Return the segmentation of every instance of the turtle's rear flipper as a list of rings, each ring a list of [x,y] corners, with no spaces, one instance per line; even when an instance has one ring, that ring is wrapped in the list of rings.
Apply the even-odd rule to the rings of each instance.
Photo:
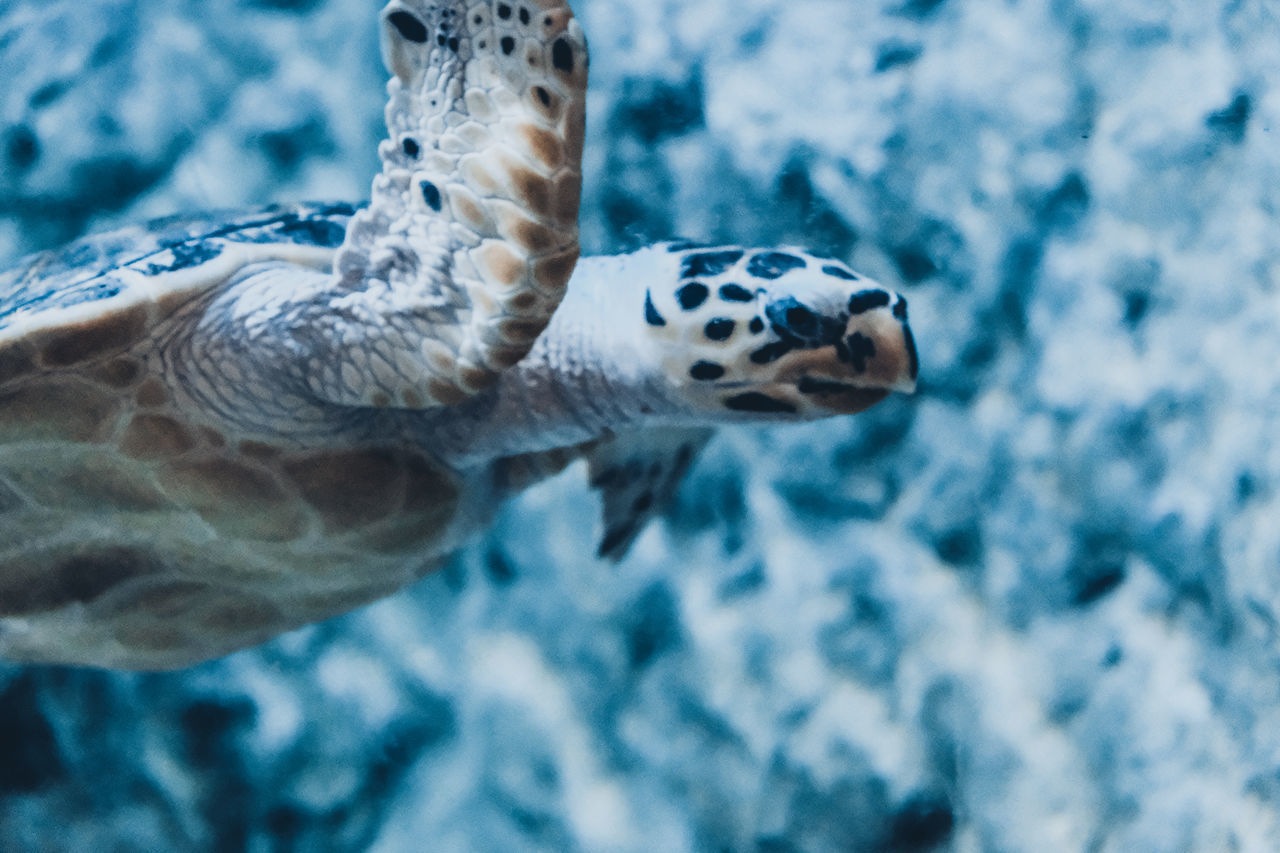
[[[713,434],[712,429],[664,427],[624,434],[599,442],[588,454],[590,485],[602,492],[604,531],[598,552],[601,557],[620,561],[649,520],[664,510],[674,495],[694,459]]]

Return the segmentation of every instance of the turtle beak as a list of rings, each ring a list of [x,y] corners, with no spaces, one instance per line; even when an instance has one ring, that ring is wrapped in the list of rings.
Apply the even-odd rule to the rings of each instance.
[[[788,363],[785,375],[778,378],[794,385],[804,399],[820,409],[835,414],[848,414],[860,412],[883,400],[892,392],[912,393],[915,389],[919,370],[919,361],[913,335],[907,320],[907,302],[902,296],[894,294],[887,303],[852,314],[848,322],[844,337],[834,346],[808,352]]]
[[[871,341],[871,347],[866,349],[867,375],[887,389],[909,394],[915,392],[919,369],[919,360],[913,334],[908,322],[907,301],[902,295],[894,294],[892,304],[886,308],[853,316],[850,322],[851,333],[845,340],[856,360],[852,347],[856,344],[856,335],[860,334]]]

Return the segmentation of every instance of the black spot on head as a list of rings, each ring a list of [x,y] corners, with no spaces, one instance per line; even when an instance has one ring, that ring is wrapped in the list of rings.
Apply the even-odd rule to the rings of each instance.
[[[406,137],[402,142],[402,149],[405,154],[412,158],[417,158],[420,153],[420,147],[416,140],[410,137]]]
[[[418,44],[425,43],[428,38],[428,33],[424,24],[412,14],[404,11],[397,11],[388,16],[388,22],[407,40]]]
[[[552,49],[552,59],[554,67],[565,73],[572,73],[574,69],[574,60],[572,48],[568,41],[562,37],[556,40]]]
[[[684,310],[694,310],[705,303],[709,295],[709,289],[702,283],[691,283],[680,288],[677,292],[676,297]]]
[[[705,361],[699,361],[692,366],[690,370],[691,377],[700,381],[713,381],[722,378],[725,374],[725,368],[717,363]]]
[[[530,13],[528,9],[522,6],[519,10],[519,20],[523,25],[527,25],[530,23],[531,19]]]
[[[770,280],[776,279],[793,270],[806,268],[806,260],[796,256],[780,252],[764,252],[753,256],[748,264],[747,272],[754,277]]]
[[[443,33],[439,33],[436,40],[439,46],[444,46],[446,43],[446,37]]]
[[[750,322],[749,329],[752,334],[759,334],[764,331],[765,327],[764,321],[760,317],[755,317]]]
[[[892,311],[893,315],[898,319],[905,322],[908,317],[908,305],[907,301],[904,297],[899,296],[897,301],[894,305]]]
[[[421,190],[425,201],[432,210],[439,212],[442,210],[442,198],[439,190],[431,181],[423,181],[421,184]]]
[[[909,326],[905,324],[903,325],[904,343],[908,356],[909,366],[909,376],[913,381],[918,378],[919,368],[919,359],[913,334]]]
[[[876,357],[876,348],[872,340],[858,331],[844,340],[844,346],[838,349],[840,356],[851,363],[858,373],[864,373],[867,367],[867,360]]]
[[[834,265],[826,265],[821,268],[825,274],[845,280],[852,281],[860,280],[858,275],[840,266]]]
[[[534,93],[544,107],[550,107],[551,103],[551,97],[547,90],[544,87],[538,86],[533,89]]]
[[[774,398],[759,392],[750,392],[728,398],[725,402],[726,407],[735,411],[772,414],[793,414],[797,411],[796,407],[785,401]]]
[[[768,364],[778,360],[793,350],[797,348],[796,344],[784,340],[768,344],[752,352],[749,358],[753,363],[761,365]]]
[[[879,308],[886,307],[890,304],[891,298],[888,292],[879,289],[862,291],[853,295],[850,299],[848,306],[848,310],[851,315],[858,315]]]
[[[726,250],[714,252],[704,252],[691,255],[684,260],[680,278],[704,277],[720,275],[742,259],[745,253],[741,250]]]
[[[754,298],[754,294],[750,291],[740,285],[734,284],[725,284],[719,290],[719,295],[722,300],[732,302],[751,302]]]
[[[497,8],[497,12],[500,19],[505,20],[511,19],[512,11],[512,7],[505,3],[500,3]]]
[[[707,337],[714,341],[724,341],[729,339],[733,335],[736,325],[733,320],[726,318],[716,318],[707,323],[704,331]]]
[[[476,14],[473,19],[473,24],[478,27],[483,24],[483,16],[480,14]]]
[[[453,52],[458,52],[460,48],[460,40],[457,36],[448,38],[447,47]]]
[[[646,292],[645,312],[646,320],[650,326],[665,326],[666,322],[656,309],[652,301],[651,292]]]
[[[500,42],[500,47],[505,55],[511,55],[515,48],[515,41],[513,37],[509,36],[503,36]]]

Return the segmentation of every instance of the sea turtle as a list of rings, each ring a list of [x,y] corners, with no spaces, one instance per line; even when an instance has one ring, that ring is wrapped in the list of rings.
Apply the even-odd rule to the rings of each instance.
[[[670,494],[716,423],[799,421],[864,410],[895,390],[913,390],[918,364],[902,298],[834,261],[795,250],[664,243],[625,255],[579,259],[578,219],[588,58],[584,35],[565,0],[391,0],[381,14],[384,59],[391,74],[381,164],[368,205],[308,204],[152,222],[28,258],[0,277],[0,654],[16,660],[145,669],[178,667],[224,654],[385,596],[422,576],[490,520],[496,503],[583,456],[604,505],[602,555],[619,556]]]

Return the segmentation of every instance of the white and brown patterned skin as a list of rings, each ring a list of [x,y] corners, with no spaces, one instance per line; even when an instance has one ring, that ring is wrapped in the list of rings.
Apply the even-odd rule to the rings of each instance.
[[[36,258],[2,281],[13,305],[0,332],[0,653],[22,660],[165,669],[213,657],[385,596],[433,568],[477,522],[456,474],[406,437],[385,412],[455,405],[479,391],[526,353],[559,303],[579,253],[577,229],[587,72],[586,39],[567,4],[554,1],[393,0],[382,12],[385,57],[391,72],[382,172],[373,184],[372,203],[347,222],[341,248],[312,240],[230,239],[219,228],[170,250],[161,239],[103,276],[78,271],[119,253],[111,236]],[[467,494],[480,506],[491,506],[490,477],[477,477]]]
[[[499,372],[523,358],[559,304],[579,253],[578,225],[587,69],[585,38],[569,7],[553,0],[443,4],[416,0],[393,0],[383,12],[384,58],[392,73],[386,119],[391,136],[379,147],[384,169],[374,182],[372,204],[355,216],[335,263],[344,302],[354,311],[374,312],[378,320],[355,326],[329,302],[312,322],[369,354],[368,361],[357,365],[318,362],[306,381],[318,397],[342,404],[418,408],[454,404],[491,385]],[[393,323],[401,336],[387,335],[386,323]]]
[[[590,452],[593,484],[605,492],[604,554],[619,556],[670,492],[712,426],[722,422],[807,420],[863,410],[894,390],[913,389],[918,365],[903,300],[837,263],[792,250],[659,246],[574,265],[586,58],[584,41],[566,6],[547,2],[393,2],[383,13],[387,60],[393,74],[383,166],[369,206],[304,205],[159,223],[87,239],[0,273],[0,656],[27,661],[149,669],[178,667],[227,653],[395,592],[431,569],[490,520],[499,501]]]

